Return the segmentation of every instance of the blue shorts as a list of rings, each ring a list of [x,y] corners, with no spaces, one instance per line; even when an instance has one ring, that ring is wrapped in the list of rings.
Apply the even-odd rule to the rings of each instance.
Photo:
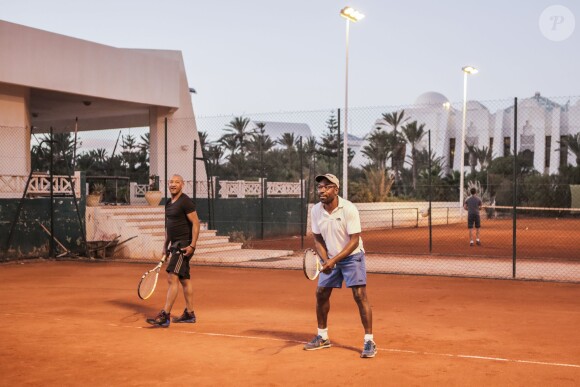
[[[366,285],[366,273],[365,254],[362,250],[361,252],[351,255],[344,259],[338,262],[336,266],[332,270],[330,274],[320,273],[319,276],[318,286],[320,287],[341,288],[343,280],[345,281],[347,287],[362,286]]]
[[[475,228],[480,228],[480,215],[478,214],[468,214],[468,228],[471,229],[472,229],[475,224]]]

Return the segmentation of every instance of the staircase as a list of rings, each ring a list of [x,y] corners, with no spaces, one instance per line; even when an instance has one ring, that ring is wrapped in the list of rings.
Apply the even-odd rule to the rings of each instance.
[[[110,240],[120,234],[119,244],[131,237],[138,236],[118,246],[115,252],[115,258],[144,259],[160,259],[165,238],[164,206],[99,206],[95,207],[86,207],[87,241]],[[195,255],[210,253],[231,251],[235,255],[242,247],[242,243],[232,243],[227,236],[216,236],[217,230],[207,230],[207,223],[201,223],[201,228],[196,247]]]

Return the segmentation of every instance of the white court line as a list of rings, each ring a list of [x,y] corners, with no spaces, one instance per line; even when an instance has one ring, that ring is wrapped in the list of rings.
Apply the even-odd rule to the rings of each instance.
[[[513,359],[494,357],[470,355],[428,352],[387,348],[377,348],[378,351],[405,353],[411,354],[435,356],[458,358],[489,361],[506,362],[539,365],[574,368],[580,368],[580,365],[574,364],[558,363],[538,361]],[[277,341],[303,344],[307,342],[302,341],[287,339],[272,338],[252,336],[215,333],[209,333],[190,331],[179,331],[173,330],[173,332],[177,332],[185,334],[191,334],[209,336],[214,336],[230,338],[237,338],[257,340]],[[141,329],[144,327],[125,326],[114,324],[108,324],[109,326],[125,328]],[[332,345],[338,347],[350,348],[350,347],[339,345]]]

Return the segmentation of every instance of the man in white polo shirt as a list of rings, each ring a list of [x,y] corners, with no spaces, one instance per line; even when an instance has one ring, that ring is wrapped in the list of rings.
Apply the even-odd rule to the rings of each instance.
[[[316,293],[316,307],[318,327],[318,333],[313,340],[304,346],[304,350],[316,350],[330,347],[331,343],[328,336],[327,319],[330,307],[330,298],[333,288],[341,288],[343,280],[347,287],[352,289],[353,297],[357,304],[365,332],[364,339],[364,347],[361,354],[361,358],[371,358],[375,356],[377,351],[372,332],[372,310],[366,294],[366,277],[365,256],[362,240],[360,236],[361,226],[358,210],[351,202],[338,196],[338,192],[340,187],[338,178],[332,174],[316,175],[317,189],[320,200],[312,209],[311,214],[312,231],[314,235],[315,249],[325,263],[319,277]]]

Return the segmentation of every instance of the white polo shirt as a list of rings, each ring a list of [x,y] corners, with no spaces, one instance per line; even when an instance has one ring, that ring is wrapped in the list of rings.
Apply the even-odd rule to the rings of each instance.
[[[311,228],[313,233],[322,235],[328,250],[329,259],[341,252],[350,240],[350,235],[362,232],[361,224],[358,210],[353,203],[338,196],[338,206],[330,214],[324,209],[322,201],[313,206],[311,212]],[[359,236],[359,242],[358,246],[351,254],[355,254],[364,250],[362,240]]]

